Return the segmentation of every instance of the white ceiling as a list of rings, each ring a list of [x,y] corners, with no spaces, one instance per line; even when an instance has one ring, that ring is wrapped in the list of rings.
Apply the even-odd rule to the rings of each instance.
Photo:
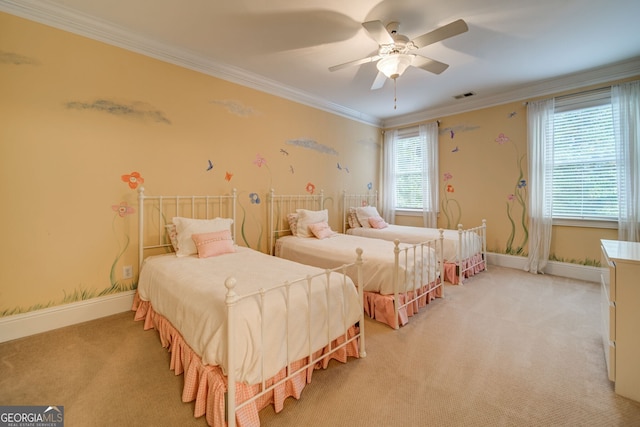
[[[640,74],[640,0],[259,0],[0,0],[0,10],[100,40],[268,92],[380,126],[394,126],[441,115],[560,91]],[[394,110],[394,84],[389,79],[380,90],[369,90],[377,72],[373,62],[329,73],[328,67],[375,54],[378,45],[360,25],[364,21],[400,22],[399,32],[411,39],[460,18],[470,27],[468,32],[420,49],[419,54],[450,64],[440,76],[412,67],[397,80],[397,106]],[[456,101],[453,96],[473,91],[475,96]]]

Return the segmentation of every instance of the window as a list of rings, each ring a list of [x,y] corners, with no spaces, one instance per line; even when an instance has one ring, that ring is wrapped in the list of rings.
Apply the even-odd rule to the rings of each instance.
[[[398,131],[398,136],[396,140],[395,176],[396,202],[396,209],[403,210],[422,209],[423,205],[423,158],[424,142],[420,135],[417,127]]]
[[[618,213],[617,174],[612,111],[609,88],[555,99],[555,105],[553,135],[553,200],[552,213],[554,220],[572,220],[617,221]]]

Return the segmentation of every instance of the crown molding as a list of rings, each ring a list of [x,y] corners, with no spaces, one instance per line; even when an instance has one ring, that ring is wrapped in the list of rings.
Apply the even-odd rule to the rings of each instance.
[[[319,98],[307,93],[235,67],[217,62],[191,52],[160,43],[107,22],[87,15],[62,5],[44,0],[0,0],[0,10],[7,13],[85,37],[134,52],[214,77],[286,99],[370,125],[378,127],[382,126],[381,119]]]
[[[632,59],[585,71],[566,75],[558,78],[548,79],[531,84],[514,87],[513,89],[504,91],[497,95],[480,97],[463,100],[461,104],[451,105],[439,108],[425,110],[389,119],[383,120],[383,128],[387,129],[399,127],[462,113],[518,101],[523,101],[600,84],[609,83],[633,77],[640,76],[640,56]]]
[[[376,127],[389,128],[399,127],[447,116],[522,100],[526,100],[590,86],[624,79],[640,75],[640,57],[606,66],[513,88],[491,96],[477,96],[471,99],[465,99],[458,103],[438,108],[430,109],[386,119],[376,117],[330,102],[307,93],[235,67],[210,60],[200,55],[160,43],[112,24],[78,12],[65,6],[45,0],[0,0],[0,10],[36,22],[86,37],[214,77],[286,99]]]

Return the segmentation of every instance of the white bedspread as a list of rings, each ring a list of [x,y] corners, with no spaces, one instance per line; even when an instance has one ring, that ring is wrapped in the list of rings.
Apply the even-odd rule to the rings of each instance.
[[[425,241],[439,238],[440,234],[438,229],[390,224],[388,227],[381,229],[359,227],[347,229],[347,234],[392,241],[396,239],[402,242],[416,244]],[[459,245],[459,234],[458,230],[443,230],[443,257],[444,261],[453,263],[458,261],[457,249]],[[474,233],[469,240],[469,244],[463,243],[462,252],[462,259],[466,259],[482,250],[481,237]]]
[[[318,273],[323,270],[280,259],[245,247],[236,247],[238,252],[200,259],[197,255],[179,258],[172,254],[150,257],[145,260],[140,274],[138,289],[140,299],[151,302],[155,311],[167,318],[181,333],[188,345],[201,357],[204,364],[220,365],[225,373],[227,364],[226,331],[225,279],[231,275],[237,279],[236,293],[241,296],[265,288]],[[261,342],[260,314],[256,296],[242,301],[237,305],[236,338],[236,380],[253,385],[261,380],[261,351],[265,354],[265,378],[271,377],[287,364],[287,322],[285,312],[284,289],[266,295],[264,314],[266,326],[264,330],[264,346]],[[349,286],[343,286],[344,276],[333,272],[331,276],[330,307],[327,309],[325,276],[313,279],[311,309],[312,327],[312,350],[317,350],[328,344],[327,323],[333,340],[360,319],[361,311],[357,291],[351,280],[347,277]],[[309,354],[307,314],[307,287],[292,286],[289,319],[289,363]],[[345,263],[355,262],[355,251],[353,256],[344,259]]]
[[[333,237],[322,239],[287,236],[279,238],[276,242],[276,256],[302,263],[324,268],[334,268],[344,263],[352,257],[358,247],[363,249],[363,259],[362,278],[365,291],[376,292],[385,295],[394,294],[393,283],[394,259],[394,243],[389,241],[342,234],[338,234]],[[435,250],[425,247],[422,261],[418,255],[418,267],[414,270],[412,258],[407,264],[400,262],[400,280],[402,284],[399,291],[412,290],[434,281],[437,276],[437,260]],[[423,278],[428,280],[414,280],[414,271]],[[408,244],[400,244],[400,249],[412,246]],[[352,279],[357,280],[354,276],[355,270],[349,272]],[[404,287],[406,277],[408,286]]]

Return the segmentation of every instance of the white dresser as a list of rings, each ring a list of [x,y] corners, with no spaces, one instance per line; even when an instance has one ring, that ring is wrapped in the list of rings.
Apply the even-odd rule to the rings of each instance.
[[[603,339],[609,379],[615,382],[615,392],[620,395],[640,402],[640,243],[611,240],[601,240],[601,245],[603,258],[602,291],[602,301]]]

